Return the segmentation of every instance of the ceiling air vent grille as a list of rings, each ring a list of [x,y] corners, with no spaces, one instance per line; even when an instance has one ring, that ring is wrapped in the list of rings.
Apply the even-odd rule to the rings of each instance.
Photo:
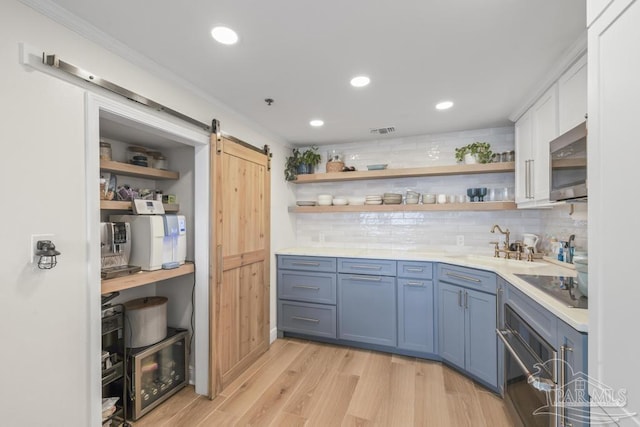
[[[396,128],[394,126],[390,126],[388,127],[376,128],[370,129],[370,133],[375,134],[385,135],[390,133],[395,132]]]

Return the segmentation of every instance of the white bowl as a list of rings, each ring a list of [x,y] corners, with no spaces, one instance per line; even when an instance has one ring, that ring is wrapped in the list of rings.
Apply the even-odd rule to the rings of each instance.
[[[332,201],[330,199],[329,201],[323,200],[318,200],[317,206],[330,206],[332,205]]]
[[[339,198],[334,198],[333,201],[333,205],[339,206],[340,205],[347,205],[347,199]]]

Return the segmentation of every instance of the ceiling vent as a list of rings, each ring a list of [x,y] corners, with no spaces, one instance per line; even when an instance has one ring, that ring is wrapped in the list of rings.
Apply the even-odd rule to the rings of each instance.
[[[394,126],[390,126],[388,127],[376,128],[370,129],[370,133],[375,134],[385,135],[394,132],[396,130]]]

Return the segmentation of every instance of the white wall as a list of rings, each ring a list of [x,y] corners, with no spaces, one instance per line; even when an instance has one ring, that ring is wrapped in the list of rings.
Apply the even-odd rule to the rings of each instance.
[[[90,412],[98,410],[99,402],[88,402],[88,394],[100,384],[90,384],[88,372],[100,361],[90,360],[87,345],[90,330],[99,331],[100,324],[89,324],[87,307],[100,301],[89,301],[87,289],[87,247],[99,242],[88,242],[84,195],[86,190],[84,163],[84,140],[85,90],[73,84],[21,65],[19,61],[19,43],[24,42],[59,56],[65,60],[208,124],[213,117],[220,119],[225,132],[258,146],[270,143],[274,151],[274,163],[282,162],[281,157],[286,151],[277,139],[211,100],[196,96],[173,83],[161,79],[68,30],[15,0],[5,0],[0,3],[0,115],[0,139],[3,149],[0,171],[5,193],[1,218],[6,226],[1,238],[0,253],[0,321],[5,327],[2,334],[3,350],[0,354],[0,366],[4,366],[3,383],[0,393],[0,411],[3,425],[50,425],[89,426]],[[292,245],[293,234],[284,199],[289,192],[279,173],[274,173],[272,183],[274,197],[272,249]],[[33,233],[54,233],[56,246],[62,253],[58,267],[50,271],[40,271],[29,264],[29,238]],[[275,296],[275,264],[272,268],[272,292]]]
[[[498,237],[489,231],[494,223],[509,228],[513,241],[521,239],[524,232],[537,233],[543,239],[539,248],[546,249],[551,238],[566,240],[570,234],[575,234],[577,247],[587,248],[586,205],[578,205],[576,214],[569,216],[570,206],[564,205],[551,209],[474,212],[416,212],[309,214],[296,214],[297,244],[301,246],[352,247],[378,249],[427,249],[493,254],[492,246],[488,243]],[[436,166],[455,164],[455,148],[476,141],[488,141],[495,153],[512,150],[514,146],[514,127],[503,127],[400,138],[381,138],[375,141],[357,142],[338,146],[332,145],[319,147],[323,159],[318,171],[324,171],[327,151],[335,148],[344,153],[346,165],[365,171],[367,164],[387,163],[389,168]],[[387,192],[405,193],[409,189],[423,193],[466,194],[466,188],[484,186],[491,188],[514,187],[514,173],[476,175],[410,178],[297,185],[291,183],[297,200],[315,200],[318,194],[331,194],[335,196],[362,196]],[[465,247],[456,246],[456,236],[464,236]]]

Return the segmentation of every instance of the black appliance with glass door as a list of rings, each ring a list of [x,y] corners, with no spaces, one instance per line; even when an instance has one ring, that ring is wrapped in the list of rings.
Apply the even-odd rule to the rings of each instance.
[[[507,404],[512,414],[516,415],[521,424],[527,427],[556,427],[558,423],[556,407],[554,403],[557,387],[557,353],[551,345],[547,342],[507,304],[504,304],[504,322],[503,329],[498,329],[497,332],[505,347],[505,361],[504,396]]]

